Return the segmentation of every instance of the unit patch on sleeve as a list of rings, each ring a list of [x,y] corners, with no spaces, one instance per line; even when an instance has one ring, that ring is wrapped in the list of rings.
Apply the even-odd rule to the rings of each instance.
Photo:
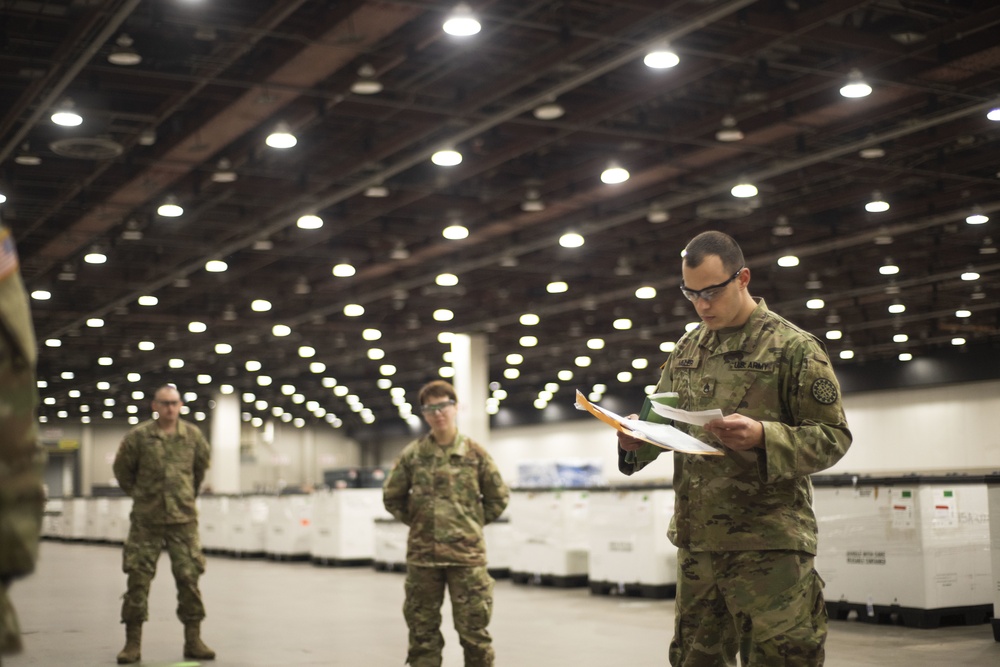
[[[831,380],[824,378],[818,378],[813,383],[811,391],[813,398],[823,405],[830,405],[837,401],[838,397],[838,391],[836,386]]]

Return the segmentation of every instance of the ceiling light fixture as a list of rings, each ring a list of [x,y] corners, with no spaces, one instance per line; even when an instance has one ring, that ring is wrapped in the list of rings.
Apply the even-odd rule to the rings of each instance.
[[[332,268],[332,274],[337,277],[350,277],[356,274],[356,268],[347,260],[343,260]]]
[[[95,245],[90,250],[84,257],[84,261],[89,264],[104,264],[107,260],[107,256],[100,247]]]
[[[972,212],[965,219],[966,223],[970,225],[977,225],[984,224],[989,221],[989,217],[982,213],[978,206],[973,208]]]
[[[457,37],[465,37],[475,35],[481,31],[481,25],[471,10],[468,4],[460,2],[446,18],[441,28],[448,34]]]
[[[306,214],[298,218],[296,225],[301,229],[312,230],[321,228],[324,223],[323,219],[316,215],[312,214]]]
[[[115,65],[122,66],[134,66],[139,64],[143,61],[141,55],[132,48],[133,40],[129,35],[122,33],[116,40],[115,45],[112,49],[107,58],[108,62]]]
[[[297,138],[292,134],[289,125],[283,121],[277,124],[273,132],[267,136],[265,143],[272,148],[281,149],[287,149],[295,146],[297,142]]]
[[[668,45],[664,44],[650,50],[645,56],[643,61],[646,66],[652,69],[667,69],[672,68],[679,64],[679,57]]]
[[[390,259],[397,260],[404,260],[409,258],[410,253],[402,241],[396,241],[389,254]]]
[[[380,93],[383,89],[383,85],[376,79],[376,70],[371,64],[365,63],[360,66],[357,73],[359,77],[350,87],[351,92],[360,95],[372,95]]]
[[[388,197],[389,191],[387,187],[381,184],[376,184],[366,188],[364,192],[364,196],[370,198],[383,198]]]
[[[467,227],[458,222],[454,222],[446,227],[442,232],[443,237],[450,240],[461,240],[467,238],[469,235],[469,231]]]
[[[783,215],[777,216],[777,218],[771,231],[773,236],[781,237],[785,237],[793,235],[794,231],[788,221],[787,217]]]
[[[211,180],[216,183],[230,183],[236,181],[238,177],[237,173],[232,169],[232,165],[229,159],[225,158],[221,158],[218,162],[215,170],[211,176]]]
[[[520,206],[521,210],[527,212],[538,212],[545,209],[545,204],[541,197],[540,192],[536,189],[531,188],[526,191],[525,197]]]
[[[996,122],[1000,122],[1000,107],[989,110],[987,114],[987,119]]]
[[[746,181],[741,181],[732,187],[731,192],[732,196],[739,198],[750,198],[755,196],[759,193],[757,187],[753,184]]]
[[[219,260],[210,260],[206,262],[204,269],[208,272],[219,273],[224,272],[228,270],[228,265],[225,261]]]
[[[168,195],[157,209],[157,214],[163,217],[178,217],[184,214],[184,210],[177,199],[174,195]]]
[[[83,121],[82,116],[75,111],[75,106],[72,100],[66,99],[56,108],[51,117],[52,122],[58,125],[66,127],[75,127],[81,125]]]
[[[569,231],[560,236],[559,245],[566,248],[577,248],[582,246],[585,242],[584,237],[575,231]]]
[[[869,212],[876,213],[884,212],[890,209],[890,204],[886,201],[885,201],[881,192],[876,190],[872,194],[871,200],[865,204],[865,210]]]
[[[877,159],[885,156],[886,152],[883,147],[877,146],[862,148],[859,152],[859,156],[864,159]]]
[[[735,142],[744,139],[744,134],[737,126],[736,119],[731,115],[725,115],[721,121],[721,128],[716,132],[715,137],[717,141],[724,142]]]
[[[788,268],[798,266],[800,261],[798,257],[793,255],[787,255],[781,257],[777,259],[777,264],[781,267]]]
[[[463,157],[461,153],[451,148],[437,150],[431,157],[431,161],[435,164],[439,166],[449,167],[459,165],[462,161]]]
[[[856,67],[849,71],[846,84],[840,89],[840,93],[843,97],[852,99],[866,97],[872,93],[872,88],[864,79],[863,75]]]
[[[670,219],[670,214],[662,205],[653,203],[648,209],[646,217],[648,222],[655,224],[666,222]]]
[[[898,274],[900,270],[898,266],[894,264],[892,258],[886,258],[883,264],[879,269],[879,273],[882,275],[894,275]]]
[[[37,155],[30,152],[30,145],[26,141],[21,147],[19,153],[15,156],[14,161],[17,164],[24,166],[37,166],[42,163],[42,159]]]
[[[555,120],[562,117],[565,113],[565,109],[553,99],[538,106],[531,112],[536,119],[546,121]]]
[[[611,162],[601,174],[600,178],[603,183],[608,184],[619,184],[628,180],[630,176],[628,171],[615,162]]]

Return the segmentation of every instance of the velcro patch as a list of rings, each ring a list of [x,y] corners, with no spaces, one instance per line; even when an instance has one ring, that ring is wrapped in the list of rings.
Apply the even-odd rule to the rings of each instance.
[[[838,390],[835,384],[830,380],[826,378],[817,378],[812,385],[811,392],[814,399],[818,402],[825,405],[830,405],[834,403],[838,400]]]

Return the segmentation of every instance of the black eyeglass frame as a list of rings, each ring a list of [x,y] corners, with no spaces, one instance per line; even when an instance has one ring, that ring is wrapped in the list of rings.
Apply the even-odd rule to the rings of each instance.
[[[684,296],[690,301],[694,302],[700,298],[706,301],[711,301],[719,295],[724,288],[737,279],[742,272],[747,267],[743,266],[738,270],[728,279],[716,285],[709,286],[700,290],[693,290],[686,287],[682,282],[679,288]]]

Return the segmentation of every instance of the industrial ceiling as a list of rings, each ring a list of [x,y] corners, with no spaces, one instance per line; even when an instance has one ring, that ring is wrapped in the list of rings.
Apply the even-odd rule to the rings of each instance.
[[[457,8],[479,19],[479,33],[455,37],[441,29],[457,5],[441,1],[85,0],[4,0],[0,5],[0,170],[3,220],[16,237],[40,345],[39,373],[46,422],[119,421],[144,415],[151,388],[168,381],[194,394],[189,407],[200,419],[222,384],[247,394],[246,417],[369,429],[402,423],[390,387],[402,388],[411,402],[421,384],[448,372],[446,332],[488,335],[491,379],[506,393],[498,408],[529,408],[557,383],[553,402],[571,404],[573,388],[653,385],[667,348],[697,316],[679,292],[679,252],[690,237],[709,228],[725,231],[742,243],[752,275],[750,289],[773,309],[824,339],[838,367],[1000,343],[1000,261],[993,238],[1000,210],[1000,71],[1000,5],[993,0],[485,0]],[[297,138],[290,148],[271,148],[267,138],[279,125]],[[648,67],[644,59],[651,51],[677,54],[673,67]],[[77,126],[58,126],[50,117],[68,106],[83,119]],[[841,87],[862,78],[872,90],[866,97],[844,97]],[[629,172],[624,183],[602,183],[602,172],[613,163]],[[438,166],[431,156],[447,148],[461,154],[458,165]],[[157,213],[168,197],[184,209],[176,218]],[[739,198],[730,192],[737,183],[754,184],[757,195]],[[872,198],[888,203],[888,211],[866,211]]]

